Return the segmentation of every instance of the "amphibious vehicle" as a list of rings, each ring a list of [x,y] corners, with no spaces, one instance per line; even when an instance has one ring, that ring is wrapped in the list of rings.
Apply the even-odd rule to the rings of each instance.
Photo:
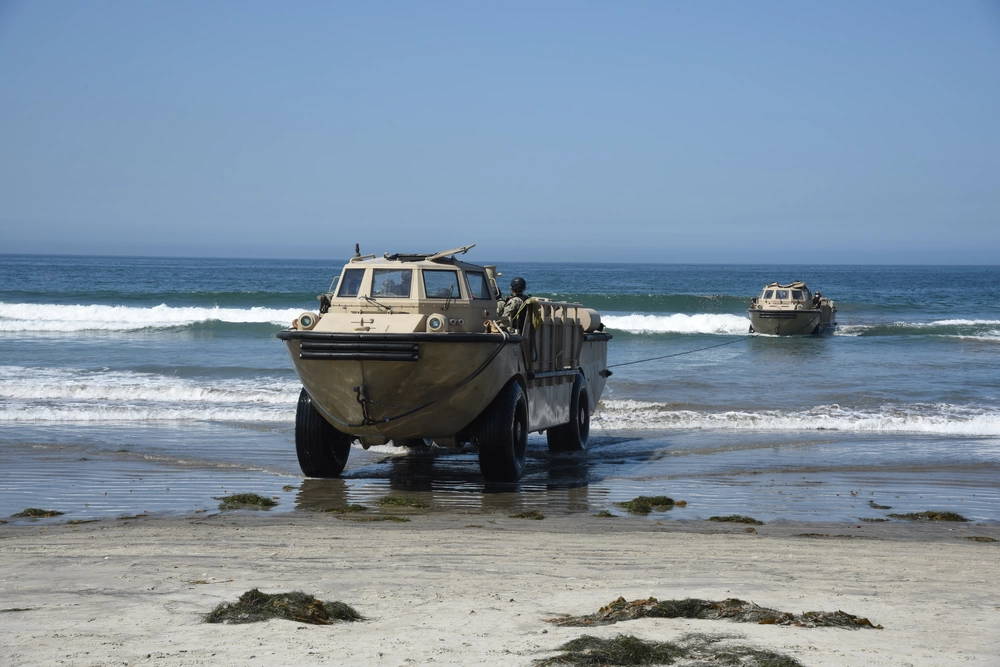
[[[773,282],[764,286],[759,296],[752,299],[748,312],[751,321],[750,332],[774,335],[802,335],[831,333],[837,325],[835,318],[837,309],[833,301],[824,297],[818,292],[814,295],[803,281],[796,281],[788,284]]]
[[[597,312],[577,304],[530,298],[510,322],[498,322],[497,268],[458,261],[455,256],[467,252],[475,244],[434,253],[362,255],[357,248],[328,292],[319,295],[319,312],[304,312],[276,336],[285,341],[303,386],[297,406],[295,441],[301,471],[311,477],[337,477],[343,471],[353,442],[366,446],[379,445],[477,447],[481,472],[487,481],[514,482],[523,473],[528,432],[545,432],[550,450],[572,451],[586,448],[591,419],[607,380],[607,335]]]

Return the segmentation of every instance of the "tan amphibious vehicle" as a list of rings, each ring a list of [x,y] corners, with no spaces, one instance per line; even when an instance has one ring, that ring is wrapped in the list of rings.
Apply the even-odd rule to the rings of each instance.
[[[805,335],[814,334],[821,335],[831,333],[837,325],[835,318],[837,310],[834,302],[822,296],[820,292],[813,294],[802,280],[786,284],[773,282],[764,286],[759,296],[752,298],[748,313],[751,323],[750,332],[773,335]]]
[[[546,432],[550,450],[572,451],[586,448],[590,418],[606,383],[608,334],[604,333],[598,313],[579,304],[529,298],[514,316],[498,321],[498,290],[495,266],[479,266],[454,259],[473,245],[427,254],[360,255],[358,249],[328,293],[321,294],[319,313],[304,313],[277,336],[285,341],[303,385],[296,416],[296,448],[301,470],[311,477],[336,477],[344,470],[352,443],[418,446],[434,443],[446,447],[476,446],[482,475],[489,481],[516,481],[523,473],[528,432]]]

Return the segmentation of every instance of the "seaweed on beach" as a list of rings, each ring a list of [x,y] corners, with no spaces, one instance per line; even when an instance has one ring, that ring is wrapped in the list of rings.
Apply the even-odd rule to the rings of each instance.
[[[392,508],[396,507],[403,508],[426,509],[430,507],[428,504],[416,498],[407,496],[389,495],[381,498],[376,502],[379,506],[387,508]]]
[[[717,516],[712,516],[708,518],[709,521],[722,522],[731,522],[758,525],[764,525],[764,522],[758,520],[748,516],[733,514],[735,515]]]
[[[537,510],[527,510],[522,512],[513,514],[510,515],[510,518],[524,519],[537,520],[542,520],[546,517],[543,513]]]
[[[378,515],[341,515],[339,518],[343,520],[358,522],[410,522],[410,518],[402,516],[380,514]]]
[[[277,505],[278,503],[272,499],[252,493],[243,493],[239,494],[234,494],[222,497],[215,497],[215,499],[220,501],[219,510],[242,509],[268,509]]]
[[[322,625],[327,625],[340,621],[354,621],[365,620],[358,612],[344,602],[325,602],[305,593],[296,591],[284,593],[266,594],[255,588],[243,593],[237,602],[220,604],[204,618],[206,623],[220,623],[241,624],[268,620],[274,618],[281,618],[298,622]]]
[[[872,500],[868,500],[868,504],[870,508],[882,510],[892,509],[892,506],[883,505],[879,504]]]
[[[754,603],[734,598],[718,601],[692,598],[660,601],[653,597],[638,600],[628,601],[622,596],[592,614],[577,616],[562,616],[545,620],[558,626],[586,627],[609,624],[642,618],[677,618],[721,620],[762,624],[791,625],[802,627],[838,627],[854,629],[863,628],[883,629],[881,625],[875,625],[866,618],[855,616],[842,611],[830,612],[807,611],[801,614],[794,614],[759,606]]]
[[[941,521],[964,522],[970,521],[962,515],[948,511],[922,511],[924,512],[902,513],[891,513],[886,516],[893,518],[917,521]]]
[[[324,509],[323,512],[328,513],[344,514],[349,513],[365,512],[368,508],[359,504],[351,503],[344,506]]]
[[[64,514],[64,512],[53,510],[29,507],[17,513],[11,515],[11,518],[45,518],[59,516]]]
[[[602,518],[612,518],[616,517],[616,515],[607,510],[602,510],[592,515],[595,517]]]
[[[726,643],[732,637],[697,634],[684,635],[675,642],[660,642],[644,640],[631,635],[621,634],[609,639],[585,635],[565,643],[558,648],[563,653],[549,658],[536,660],[534,664],[540,667],[556,665],[640,665],[673,664],[679,660],[692,661],[701,666],[722,665],[748,667],[802,667],[801,663],[786,655],[745,645]]]
[[[879,517],[859,517],[859,521],[871,523],[880,522],[886,522],[890,519]]]
[[[648,514],[653,511],[665,511],[671,509],[676,504],[672,498],[665,496],[639,496],[627,501],[614,503],[631,513],[638,514]]]
[[[965,539],[971,541],[985,543],[994,543],[998,541],[997,539],[991,537],[985,536],[966,536]]]

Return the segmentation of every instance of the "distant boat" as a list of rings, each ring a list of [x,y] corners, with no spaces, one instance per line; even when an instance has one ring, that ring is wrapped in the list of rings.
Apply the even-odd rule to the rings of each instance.
[[[835,319],[836,307],[833,301],[822,296],[821,292],[812,293],[804,282],[796,281],[788,284],[773,282],[765,286],[759,296],[752,299],[748,314],[751,321],[750,332],[773,335],[821,335],[831,333],[837,325]]]

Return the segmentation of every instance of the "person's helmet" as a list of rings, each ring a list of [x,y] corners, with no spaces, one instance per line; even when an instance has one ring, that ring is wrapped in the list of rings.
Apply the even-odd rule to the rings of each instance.
[[[521,277],[516,277],[511,280],[510,287],[513,292],[523,292],[526,288],[526,281]]]

